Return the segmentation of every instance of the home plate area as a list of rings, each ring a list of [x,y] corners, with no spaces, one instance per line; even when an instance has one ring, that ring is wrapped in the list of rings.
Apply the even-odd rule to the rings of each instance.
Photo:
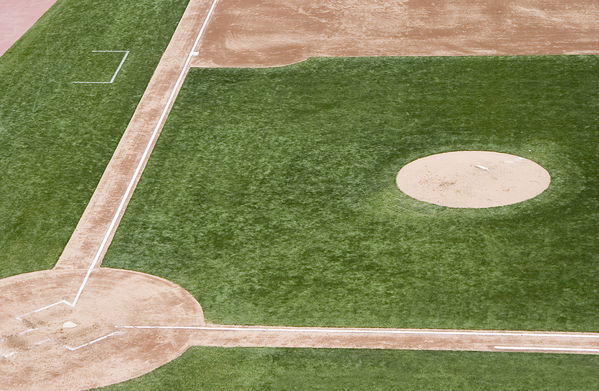
[[[164,330],[146,330],[142,333],[136,330],[119,328],[118,326],[135,324],[178,325],[188,324],[203,325],[204,319],[200,305],[189,293],[177,285],[157,277],[130,271],[102,268],[93,271],[82,295],[74,308],[68,304],[85,274],[85,270],[40,271],[0,280],[0,370],[3,375],[0,379],[0,390],[70,390],[91,388],[111,384],[144,374],[176,358],[188,348],[192,332]]]

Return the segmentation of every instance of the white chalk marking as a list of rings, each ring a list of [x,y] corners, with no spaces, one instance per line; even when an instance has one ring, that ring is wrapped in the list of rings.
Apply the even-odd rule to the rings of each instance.
[[[537,347],[525,346],[521,347],[517,346],[494,346],[494,349],[501,350],[517,350],[522,351],[520,350],[537,351],[560,351],[569,352],[567,351],[576,352],[586,352],[599,353],[599,349],[591,348],[563,347],[565,348],[559,347]]]
[[[245,332],[249,331],[262,332],[278,332],[301,333],[320,333],[343,334],[394,334],[425,335],[448,335],[471,336],[502,336],[507,337],[511,336],[524,337],[557,338],[584,338],[599,339],[599,333],[595,335],[587,334],[563,334],[514,332],[488,331],[490,332],[468,331],[453,331],[431,330],[405,330],[383,329],[339,329],[317,328],[270,328],[248,327],[219,327],[197,326],[143,326],[115,326],[115,328],[134,329],[155,329],[188,330],[215,331],[236,331]]]
[[[18,333],[17,335],[22,336],[20,335],[24,335],[34,331],[38,329],[36,328],[30,328]]]
[[[35,313],[37,313],[48,309],[61,304],[64,304],[68,306],[73,307],[74,305],[64,300],[60,300],[60,301],[37,309],[24,314],[16,317],[17,320],[21,321],[26,317]]]
[[[71,83],[78,84],[112,84],[116,78],[129,54],[129,51],[121,50],[92,50],[93,53],[124,53],[123,57],[121,61],[113,75],[110,81],[105,82],[87,81],[74,81]]]
[[[75,351],[77,350],[91,345],[106,339],[112,336],[124,334],[124,332],[120,331],[116,331],[106,335],[93,340],[89,342],[83,344],[76,347],[71,347],[67,345],[64,345],[65,348],[71,351]]]
[[[16,354],[18,353],[16,352],[9,352],[11,353],[2,354],[2,357],[7,359],[15,355]]]
[[[46,339],[32,344],[32,346],[38,346],[51,341],[51,339],[49,338]]]
[[[488,168],[484,166],[480,165],[475,165],[475,167],[483,170],[488,171]]]

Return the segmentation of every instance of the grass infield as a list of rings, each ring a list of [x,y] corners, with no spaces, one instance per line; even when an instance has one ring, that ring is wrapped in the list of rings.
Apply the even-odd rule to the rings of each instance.
[[[140,99],[149,80],[187,4],[187,0],[127,0],[105,1],[83,0],[59,0],[19,41],[0,58],[0,278],[53,267],[72,233]],[[123,53],[95,54],[91,50],[130,50],[130,54],[113,85],[72,84],[72,81],[109,81],[122,58]]]
[[[596,369],[599,362],[599,356],[546,355],[507,353],[503,354],[462,352],[423,352],[368,350],[291,349],[221,348],[192,348],[180,358],[143,377],[102,389],[107,391],[128,390],[177,390],[181,391],[202,390],[344,390],[453,390],[457,391],[482,390],[512,391],[521,390],[580,390],[596,390],[599,385],[599,377]]]
[[[552,57],[486,57],[315,59],[293,66],[269,69],[195,69],[191,70],[103,265],[139,270],[175,281],[190,291],[203,306],[208,321],[235,324],[562,330],[599,331],[596,310],[599,306],[599,226],[598,136],[599,132],[599,56],[556,56]],[[544,166],[552,175],[551,187],[537,198],[511,206],[481,210],[451,209],[422,203],[405,196],[394,185],[395,174],[403,165],[419,157],[445,151],[474,149],[506,152],[529,158]]]

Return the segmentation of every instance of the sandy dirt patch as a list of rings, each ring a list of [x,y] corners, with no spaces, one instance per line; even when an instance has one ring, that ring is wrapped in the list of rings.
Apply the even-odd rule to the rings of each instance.
[[[399,189],[413,198],[433,204],[457,208],[484,208],[510,205],[530,199],[543,192],[550,185],[550,175],[543,167],[530,160],[509,154],[484,151],[457,151],[428,156],[414,161],[404,166],[397,175],[396,182]]]
[[[193,297],[179,286],[157,277],[135,272],[103,268],[94,270],[84,292],[75,308],[62,304],[31,314],[27,313],[65,299],[71,300],[86,271],[42,271],[13,277],[0,281],[0,378],[0,390],[79,390],[111,384],[144,374],[181,355],[189,346],[190,334],[182,331],[152,330],[144,334],[134,333],[116,326],[141,323],[177,325],[203,324],[204,320],[201,307]]]
[[[373,0],[227,0],[219,3],[199,50],[200,54],[193,63],[194,66],[255,67],[284,65],[319,56],[368,56],[493,55],[584,54],[599,53],[599,4],[596,0],[566,1],[513,0],[493,1],[469,0],[445,1],[405,0],[394,1]]]

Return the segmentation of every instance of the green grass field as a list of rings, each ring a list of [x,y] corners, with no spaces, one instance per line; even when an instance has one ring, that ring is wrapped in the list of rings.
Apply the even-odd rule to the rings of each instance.
[[[128,390],[176,390],[180,391],[203,390],[254,390],[258,391],[275,390],[381,390],[436,390],[475,391],[558,390],[571,391],[596,390],[599,386],[599,377],[597,371],[599,356],[540,355],[534,354],[504,354],[461,352],[420,352],[372,350],[258,349],[192,348],[177,360],[143,377],[102,389],[107,391]]]
[[[59,0],[0,60],[0,278],[54,266],[93,192],[182,14],[188,0],[119,0],[115,1]],[[109,80],[120,62],[122,54],[93,54],[91,50],[130,50],[130,54],[113,85],[71,84],[72,81]]]
[[[210,322],[237,324],[568,330],[598,331],[599,283],[598,246],[599,180],[597,176],[599,123],[599,57],[526,57],[318,59],[290,67],[271,69],[197,69],[191,70],[103,265],[145,271],[179,283],[200,301]],[[404,164],[424,155],[460,149],[480,149],[512,153],[538,161],[553,175],[550,188],[535,199],[512,206],[482,210],[451,209],[418,202],[402,194],[394,185],[395,174]]]

